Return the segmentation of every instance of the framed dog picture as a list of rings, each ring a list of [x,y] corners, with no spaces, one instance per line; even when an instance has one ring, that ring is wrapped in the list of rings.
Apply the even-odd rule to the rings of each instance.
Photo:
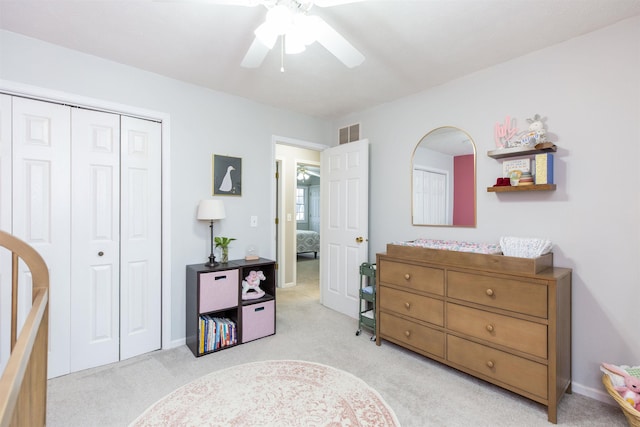
[[[213,195],[228,195],[241,196],[242,185],[241,181],[242,175],[242,159],[240,158],[217,155],[213,154]]]

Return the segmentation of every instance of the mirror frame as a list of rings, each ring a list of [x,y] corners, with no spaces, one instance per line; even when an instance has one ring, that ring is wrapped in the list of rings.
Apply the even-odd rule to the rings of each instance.
[[[468,132],[460,128],[453,126],[442,126],[433,129],[425,134],[418,142],[415,147],[412,154],[411,159],[410,180],[411,178],[411,222],[413,226],[451,227],[469,228],[473,228],[477,227],[477,151],[475,142]],[[474,157],[473,164],[473,225],[438,224],[420,224],[415,222],[414,217],[414,164],[416,152],[421,146],[421,144],[426,144],[425,140],[434,133],[444,129],[449,129],[456,130],[464,134],[471,145],[472,153]]]

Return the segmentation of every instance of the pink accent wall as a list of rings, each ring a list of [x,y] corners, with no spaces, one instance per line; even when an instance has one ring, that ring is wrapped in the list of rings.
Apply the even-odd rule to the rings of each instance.
[[[474,207],[474,154],[459,156],[454,157],[454,189],[453,212],[453,225],[464,226],[473,226],[475,222]]]

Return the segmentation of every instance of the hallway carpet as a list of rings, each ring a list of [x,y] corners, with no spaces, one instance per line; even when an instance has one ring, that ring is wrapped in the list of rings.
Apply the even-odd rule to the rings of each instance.
[[[319,257],[314,259],[312,255],[301,254],[297,256],[296,270],[297,268],[296,277],[296,285],[319,285]]]

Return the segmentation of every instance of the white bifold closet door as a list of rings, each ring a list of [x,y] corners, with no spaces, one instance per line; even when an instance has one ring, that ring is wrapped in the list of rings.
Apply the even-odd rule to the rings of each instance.
[[[161,123],[121,116],[121,179],[120,208],[121,222],[120,287],[121,291],[120,306],[120,360],[126,359],[157,349],[161,348],[161,163]]]
[[[70,243],[71,230],[70,155],[70,107],[13,97],[12,131],[12,233],[29,244],[40,253],[48,266],[50,278],[48,376],[53,377],[69,372],[70,346],[70,278],[71,274]],[[31,299],[29,274],[25,266],[21,265],[19,276],[19,315],[19,326],[23,323]]]
[[[161,241],[161,162],[161,136],[159,123],[108,113],[13,97],[13,204],[12,232],[35,247],[43,255],[51,273],[49,364],[49,378],[117,361],[160,348],[161,344]]]
[[[11,97],[0,94],[0,229],[7,232],[11,231],[11,147]],[[6,250],[0,250],[0,372],[3,372],[10,354],[10,329],[4,325],[9,325],[11,320],[11,255]]]
[[[422,224],[441,225],[452,224],[452,219],[448,220],[449,212],[448,214],[447,179],[446,173],[415,168],[413,172],[413,224]]]

